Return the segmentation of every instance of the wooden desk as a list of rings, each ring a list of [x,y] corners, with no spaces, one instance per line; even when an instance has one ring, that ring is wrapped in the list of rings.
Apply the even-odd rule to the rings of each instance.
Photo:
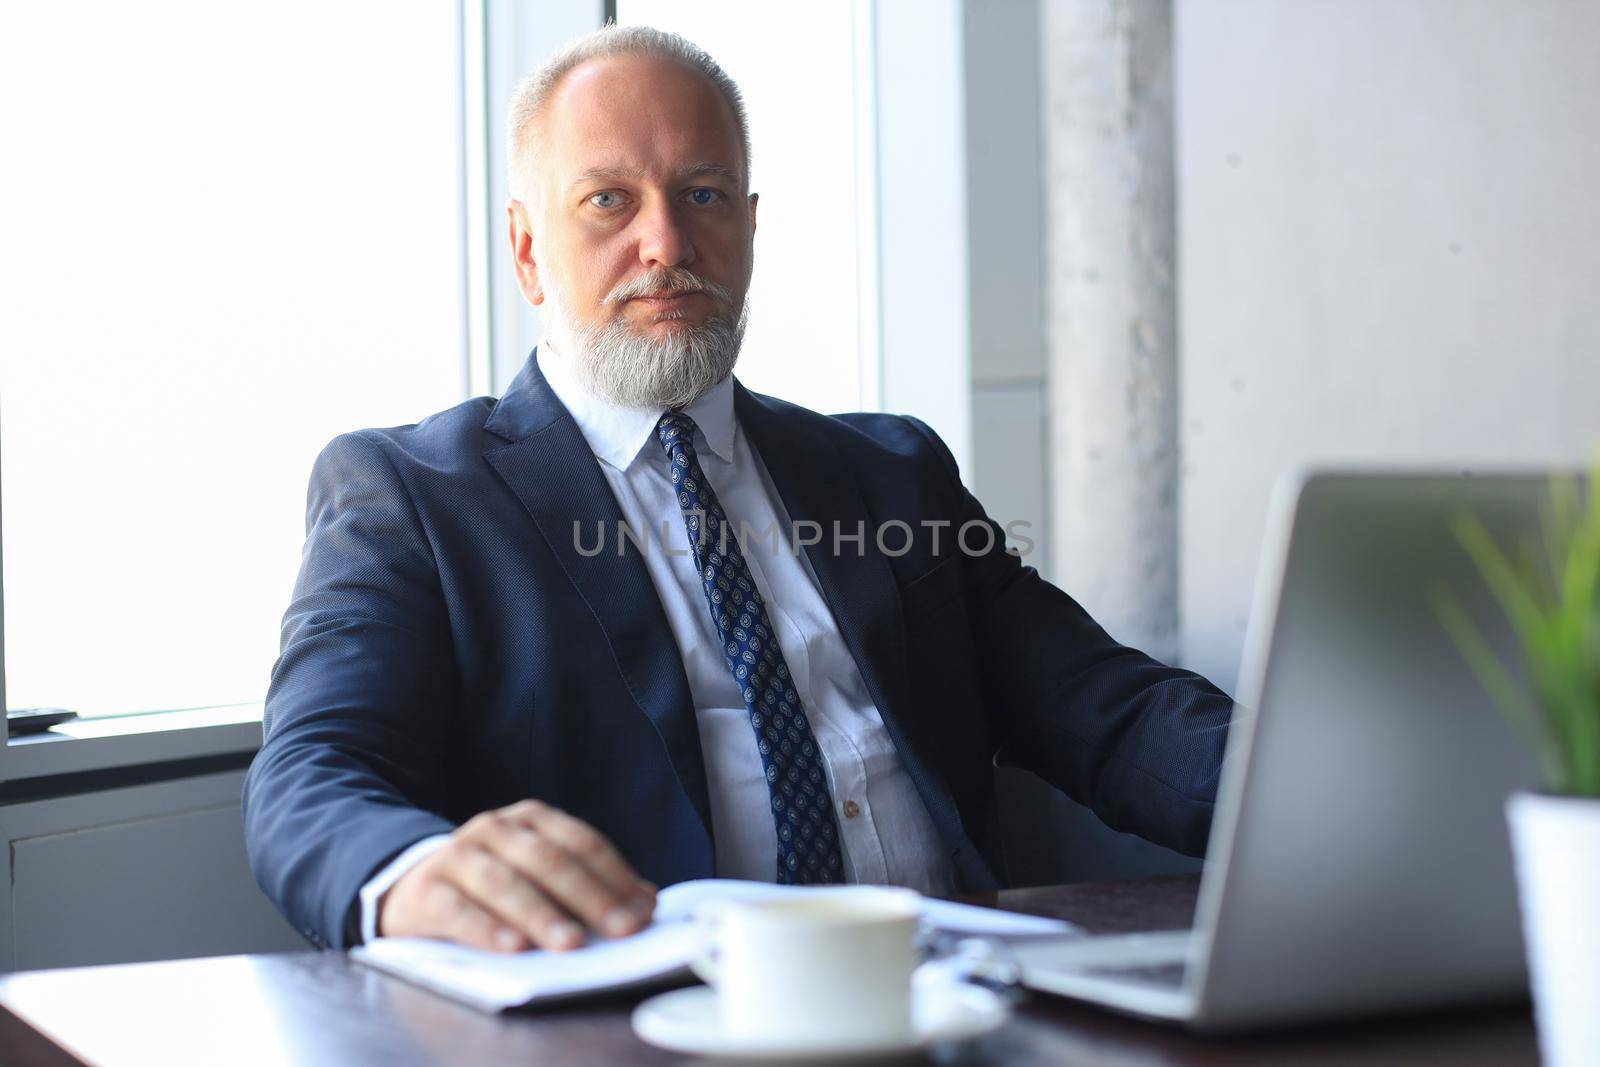
[[[205,1064],[403,1067],[407,1065],[540,1064],[662,1064],[692,1062],[638,1042],[627,1017],[639,994],[503,1016],[486,1016],[352,963],[339,953],[240,956],[23,973],[0,978],[0,1062],[9,1067],[36,1067],[92,1063],[107,1067]],[[1235,1065],[1446,1064],[1508,1067],[1539,1062],[1528,1008],[1508,1007],[1227,1040],[1203,1039],[1054,998],[1033,997],[1000,1032],[936,1058],[943,1064],[1059,1065],[1064,1064]],[[970,899],[1021,911],[1065,917],[1099,933],[1181,927],[1191,920],[1197,880],[1181,877],[1003,892]]]

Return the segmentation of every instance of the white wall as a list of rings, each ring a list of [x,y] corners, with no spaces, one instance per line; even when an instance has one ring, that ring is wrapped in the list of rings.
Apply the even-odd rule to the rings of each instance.
[[[1177,4],[1175,38],[1180,259],[1181,609],[1184,659],[1228,688],[1233,685],[1271,482],[1289,464],[1321,460],[1462,465],[1575,461],[1600,441],[1600,18],[1600,4],[1498,0],[1351,0],[1341,3],[1247,2]]]

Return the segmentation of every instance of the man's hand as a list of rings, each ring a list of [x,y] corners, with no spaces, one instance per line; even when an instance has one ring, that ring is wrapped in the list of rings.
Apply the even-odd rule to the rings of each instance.
[[[488,950],[521,951],[531,947],[564,951],[582,945],[585,927],[614,938],[636,932],[648,923],[654,907],[656,887],[638,877],[606,838],[588,824],[549,805],[532,799],[479,814],[455,831],[447,844],[405,873],[381,899],[376,923],[380,935],[441,938]]]

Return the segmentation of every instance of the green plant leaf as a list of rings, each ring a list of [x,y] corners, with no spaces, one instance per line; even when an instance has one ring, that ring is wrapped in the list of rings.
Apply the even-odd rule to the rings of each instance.
[[[1523,686],[1494,652],[1459,600],[1442,590],[1433,598],[1436,612],[1477,679],[1511,724],[1524,736],[1538,757],[1551,788],[1561,792],[1600,796],[1600,452],[1598,448],[1586,493],[1572,476],[1552,476],[1546,498],[1539,505],[1539,537],[1503,551],[1477,516],[1459,515],[1451,527],[1514,631],[1529,682]]]
[[[1540,608],[1534,594],[1525,588],[1514,567],[1495,542],[1487,529],[1476,516],[1466,515],[1458,518],[1454,525],[1456,536],[1473,560],[1490,591],[1499,603],[1523,642],[1536,641],[1541,621]]]
[[[1468,666],[1511,726],[1521,734],[1540,762],[1544,776],[1558,790],[1570,778],[1561,747],[1550,734],[1549,725],[1489,645],[1459,600],[1446,590],[1436,590],[1431,598],[1435,612],[1450,635]]]

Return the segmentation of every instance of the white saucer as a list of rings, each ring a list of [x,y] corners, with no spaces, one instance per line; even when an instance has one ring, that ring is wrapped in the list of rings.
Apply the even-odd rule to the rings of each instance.
[[[837,1043],[779,1047],[746,1037],[738,1039],[721,1032],[716,990],[703,985],[660,994],[641,1003],[632,1014],[633,1029],[640,1038],[663,1049],[705,1056],[774,1062],[858,1061],[864,1058],[901,1056],[929,1048],[934,1044],[976,1037],[1000,1027],[1010,1015],[1006,1003],[989,989],[963,983],[925,982],[913,986],[913,1036],[902,1042],[842,1045]]]

